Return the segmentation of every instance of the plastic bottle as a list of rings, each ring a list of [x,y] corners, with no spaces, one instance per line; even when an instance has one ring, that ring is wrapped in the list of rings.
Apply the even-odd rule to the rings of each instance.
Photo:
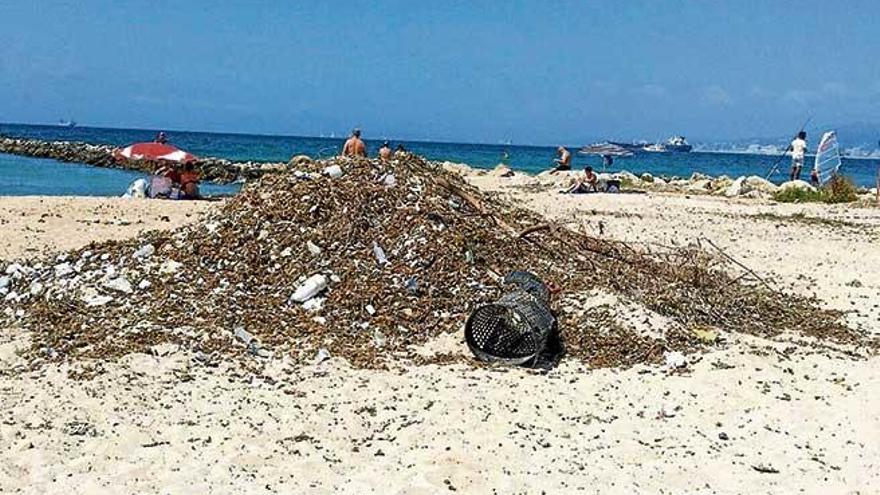
[[[307,301],[326,289],[328,284],[327,279],[323,274],[315,274],[307,279],[303,284],[299,286],[291,297],[291,300],[300,303]]]

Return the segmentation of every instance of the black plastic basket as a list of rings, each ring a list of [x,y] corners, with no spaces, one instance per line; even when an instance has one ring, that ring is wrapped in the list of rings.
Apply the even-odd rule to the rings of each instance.
[[[524,271],[514,271],[507,275],[502,282],[506,285],[512,285],[530,294],[543,303],[549,306],[550,298],[550,291],[540,278],[530,272]]]
[[[515,290],[503,296],[496,302],[478,307],[470,315],[465,325],[465,337],[468,346],[475,356],[482,361],[518,365],[524,364],[535,359],[544,351],[548,338],[555,328],[556,321],[546,301],[521,288]]]

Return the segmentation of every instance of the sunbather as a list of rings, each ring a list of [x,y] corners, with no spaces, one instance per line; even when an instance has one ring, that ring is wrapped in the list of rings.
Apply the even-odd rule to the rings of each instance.
[[[180,175],[180,190],[184,199],[200,199],[199,186],[200,175],[192,163],[186,163],[183,167],[183,171]]]
[[[559,158],[554,160],[557,165],[550,171],[553,173],[560,171],[567,171],[571,169],[571,154],[564,146],[559,146],[557,150],[557,154],[559,155]]]
[[[576,184],[571,187],[567,192],[569,193],[576,194],[592,192],[597,192],[598,177],[594,172],[591,166],[586,166],[584,177],[577,180]]]

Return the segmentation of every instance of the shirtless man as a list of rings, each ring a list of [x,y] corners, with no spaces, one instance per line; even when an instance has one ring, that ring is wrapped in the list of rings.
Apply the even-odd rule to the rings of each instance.
[[[350,138],[346,141],[342,150],[341,156],[346,157],[366,157],[366,147],[363,141],[360,139],[361,133],[360,129],[354,129]]]
[[[571,159],[571,155],[569,151],[562,146],[558,146],[557,152],[560,158],[553,160],[557,164],[551,172],[563,171],[567,171],[571,169],[570,163]]]
[[[385,141],[379,149],[378,151],[379,157],[382,161],[387,161],[391,159],[392,153],[389,141]]]
[[[591,166],[586,166],[584,177],[581,179],[566,192],[576,194],[592,192],[598,192],[598,178]]]

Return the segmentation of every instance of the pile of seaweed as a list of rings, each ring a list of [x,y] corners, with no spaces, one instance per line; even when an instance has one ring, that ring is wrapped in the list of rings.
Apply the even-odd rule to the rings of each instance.
[[[209,356],[290,356],[300,362],[311,362],[319,351],[343,358],[360,367],[384,367],[394,362],[424,362],[416,348],[441,334],[461,331],[466,317],[475,307],[500,296],[503,276],[514,270],[529,270],[559,289],[553,303],[567,355],[597,366],[626,366],[642,362],[658,362],[667,350],[693,350],[706,345],[693,331],[706,328],[771,337],[787,332],[840,343],[858,343],[862,337],[841,322],[840,314],[819,308],[812,300],[778,292],[727,257],[698,246],[650,253],[621,242],[603,240],[547,223],[544,218],[471,187],[458,176],[410,154],[392,161],[336,159],[311,163],[294,172],[269,175],[245,187],[242,193],[205,220],[174,232],[155,232],[137,240],[104,242],[33,264],[7,265],[0,304],[11,323],[32,330],[31,360],[37,364],[57,360],[111,359],[170,343]],[[660,336],[647,336],[578,305],[595,290],[615,293],[673,322]]]

